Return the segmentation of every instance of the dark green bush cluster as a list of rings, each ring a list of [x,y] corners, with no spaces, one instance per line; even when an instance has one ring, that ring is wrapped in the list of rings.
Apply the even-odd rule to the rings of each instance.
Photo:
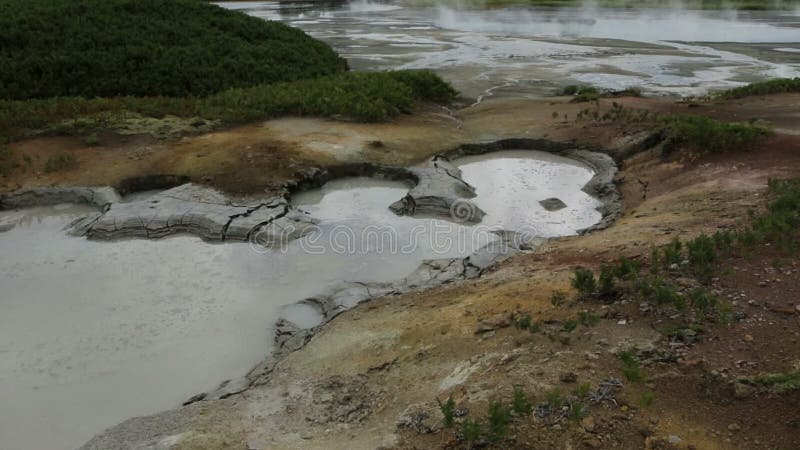
[[[541,329],[541,323],[534,321],[532,317],[528,314],[524,314],[519,316],[514,319],[514,325],[516,329],[529,331],[532,333],[538,333]]]
[[[580,299],[585,300],[595,299],[612,302],[624,293],[634,293],[642,297],[645,301],[664,306],[671,305],[682,311],[690,304],[698,313],[703,315],[717,311],[719,305],[716,299],[703,289],[698,288],[684,294],[667,278],[662,276],[662,271],[673,273],[685,270],[699,278],[709,279],[713,271],[713,264],[717,259],[717,249],[714,239],[702,235],[685,245],[678,240],[662,247],[653,249],[650,273],[640,274],[640,264],[636,261],[623,257],[613,264],[602,264],[597,279],[592,271],[584,268],[576,268],[571,284],[579,291]],[[595,326],[599,321],[599,317],[590,312],[583,312],[578,315],[578,323],[588,326]],[[683,265],[684,258],[689,258],[688,265]],[[689,249],[688,253],[684,254],[684,249]]]
[[[792,79],[787,78],[783,79],[778,79],[754,83],[722,92],[716,95],[724,99],[736,99],[751,96],[755,96],[782,93],[800,92],[800,78],[794,78]]]
[[[0,0],[0,98],[11,99],[45,98],[61,96],[108,97],[125,96],[204,96],[230,88],[299,80],[334,74],[346,70],[346,62],[327,45],[295,29],[278,22],[266,21],[222,8],[207,2],[188,0]]]
[[[136,97],[98,98],[67,97],[18,101],[0,101],[0,136],[17,137],[36,131],[47,130],[62,132],[85,133],[112,126],[115,120],[130,113],[157,118],[172,116],[189,118],[198,117],[230,124],[287,115],[339,116],[364,121],[379,121],[410,110],[416,100],[447,101],[457,94],[450,85],[430,71],[399,71],[401,72],[367,73],[350,72],[308,80],[232,89],[204,98]],[[71,119],[68,128],[61,123]]]
[[[573,102],[586,102],[598,100],[601,95],[600,91],[596,88],[592,86],[585,86],[571,85],[566,87],[561,91],[561,95],[568,96],[573,96]]]
[[[753,143],[771,134],[768,128],[752,124],[721,122],[704,116],[694,115],[670,115],[661,118],[661,122],[665,127],[665,131],[668,140],[664,150],[668,152],[681,148],[689,147],[702,152],[712,152],[738,150],[745,146]]]
[[[514,387],[513,396],[510,404],[499,400],[491,402],[486,417],[482,419],[475,419],[467,418],[462,422],[458,435],[467,448],[473,448],[499,442],[508,434],[509,427],[514,419],[525,419],[533,412],[534,406],[527,394],[519,387]],[[548,416],[557,420],[565,417],[575,420],[579,420],[586,416],[588,409],[585,403],[593,389],[590,383],[582,383],[569,394],[564,394],[558,387],[546,393],[545,402],[537,407],[537,415],[540,410]]]
[[[460,431],[460,438],[467,446],[467,448],[472,448],[480,442],[496,442],[502,440],[508,432],[508,427],[511,420],[512,410],[516,414],[525,414],[522,412],[517,413],[517,408],[523,410],[525,406],[524,402],[520,399],[516,398],[517,392],[515,389],[515,399],[510,408],[500,400],[491,402],[487,416],[484,420],[466,418],[462,423]]]

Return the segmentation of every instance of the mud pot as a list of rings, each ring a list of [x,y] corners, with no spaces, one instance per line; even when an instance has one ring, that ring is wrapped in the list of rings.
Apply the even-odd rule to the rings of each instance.
[[[191,227],[176,228],[177,236],[159,240],[130,239],[105,242],[73,235],[92,232],[92,228],[80,228],[88,216],[96,227],[116,211],[140,211],[140,205],[153,206],[186,185],[162,192],[141,192],[105,206],[98,220],[95,207],[85,205],[56,205],[0,212],[0,252],[17,256],[0,262],[3,291],[0,323],[2,398],[0,413],[4,442],[14,448],[73,448],[107,427],[128,418],[178,406],[198,392],[213,391],[222,381],[239,378],[274,350],[293,350],[291,339],[299,330],[310,330],[358,302],[379,295],[425,287],[467,275],[467,264],[452,272],[452,262],[486,253],[471,265],[470,277],[506,251],[502,232],[517,232],[528,242],[547,237],[572,235],[602,220],[601,202],[582,190],[596,174],[583,162],[542,152],[517,150],[457,159],[449,172],[474,186],[474,197],[463,199],[465,206],[486,211],[485,220],[478,224],[435,218],[399,216],[388,207],[419,187],[412,182],[359,177],[337,179],[291,197],[292,212],[307,217],[302,234],[270,234],[271,242],[259,241],[260,229],[248,242],[204,244],[197,237],[181,235],[198,230]],[[41,203],[62,199],[41,195],[16,198]],[[140,235],[129,228],[120,228],[121,236]],[[435,261],[449,261],[437,269]]]

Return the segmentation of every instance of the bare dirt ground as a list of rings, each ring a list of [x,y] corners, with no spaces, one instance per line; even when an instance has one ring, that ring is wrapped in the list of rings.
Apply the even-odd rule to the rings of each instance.
[[[508,432],[489,448],[577,449],[596,448],[800,449],[800,391],[778,395],[737,382],[740,378],[791,370],[800,363],[800,259],[779,257],[766,248],[724,261],[711,289],[744,315],[730,324],[708,323],[694,340],[676,343],[660,331],[672,321],[632,301],[610,304],[575,302],[569,279],[575,266],[594,267],[623,255],[645,262],[653,246],[743,224],[749,213],[763,207],[768,179],[800,176],[800,120],[796,120],[800,95],[746,99],[692,108],[666,100],[614,99],[627,107],[666,112],[684,111],[740,120],[756,117],[774,122],[779,133],[750,149],[690,159],[675,157],[666,160],[653,152],[641,152],[623,161],[618,179],[626,212],[610,228],[587,235],[554,240],[533,252],[517,255],[482,278],[419,293],[376,299],[339,316],[300,350],[287,356],[265,382],[229,399],[194,404],[191,424],[177,439],[179,449],[465,448],[454,429],[444,429],[437,401],[452,397],[458,409],[457,423],[469,418],[485,419],[491,401],[509,402],[516,386],[536,405],[544,404],[556,388],[565,396],[587,382],[593,391],[615,379],[623,382],[604,399],[588,403],[584,418],[527,415],[513,418]],[[115,184],[127,177],[152,173],[174,173],[232,192],[255,192],[277,186],[309,167],[363,160],[387,164],[411,164],[462,143],[517,137],[545,138],[613,149],[622,147],[633,131],[624,127],[573,121],[578,112],[588,106],[558,98],[550,100],[498,100],[454,112],[432,109],[385,124],[363,125],[312,119],[284,119],[161,143],[143,138],[103,138],[99,147],[88,147],[76,138],[43,138],[15,143],[12,150],[30,156],[32,168],[2,181],[4,189],[47,184]],[[644,381],[626,381],[617,351],[630,348],[652,356],[643,360]],[[47,174],[40,167],[51,154],[72,151],[81,163],[73,170]],[[578,325],[574,332],[563,331],[564,324],[586,309],[602,317],[596,326]],[[542,329],[535,333],[513,327],[513,319],[528,313]],[[551,301],[554,290],[567,292],[567,301],[555,306]],[[603,100],[600,108],[609,108],[613,100]]]
[[[625,139],[626,133],[618,127],[575,121],[578,111],[595,106],[587,103],[570,103],[568,97],[536,100],[519,99],[488,101],[474,107],[452,111],[438,107],[426,107],[417,113],[380,124],[361,124],[318,119],[281,119],[177,139],[159,140],[145,136],[100,135],[98,145],[89,146],[81,137],[42,137],[14,143],[9,147],[22,166],[9,176],[0,177],[0,193],[26,187],[54,185],[117,185],[126,178],[151,174],[172,174],[188,176],[194,182],[214,186],[232,193],[258,193],[302,177],[302,170],[312,166],[323,167],[345,162],[361,161],[399,165],[417,163],[434,154],[454,148],[463,143],[486,142],[509,137],[537,137],[612,148],[616,140]],[[741,120],[757,117],[776,123],[777,131],[783,134],[800,133],[800,120],[796,120],[800,95],[781,95],[705,105],[696,109],[674,101],[636,98],[605,99],[600,102],[600,110],[605,111],[615,102],[630,108],[664,112],[686,112],[718,115],[722,118]],[[63,154],[73,155],[78,162],[74,167],[48,172],[44,169],[48,159]]]

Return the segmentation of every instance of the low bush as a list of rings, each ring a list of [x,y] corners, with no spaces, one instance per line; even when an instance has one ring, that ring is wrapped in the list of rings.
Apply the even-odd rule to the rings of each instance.
[[[737,99],[752,96],[766,95],[770,94],[783,93],[800,92],[800,78],[784,78],[755,83],[721,92],[715,95],[723,99]]]
[[[587,297],[592,295],[596,292],[597,286],[594,274],[591,270],[581,267],[577,267],[574,272],[571,282],[572,287],[576,289],[582,297]]]
[[[768,128],[752,124],[721,122],[704,116],[694,115],[669,115],[661,118],[667,138],[667,143],[664,151],[669,152],[682,148],[689,148],[702,152],[713,152],[738,150],[771,134]]]
[[[533,406],[531,402],[528,398],[526,394],[518,387],[514,388],[512,403],[511,407],[514,414],[518,416],[523,417],[527,415],[531,412]]]
[[[645,375],[635,355],[630,351],[622,351],[617,355],[623,364],[622,371],[627,380],[631,382],[639,382],[645,380]]]
[[[461,437],[463,441],[467,444],[467,448],[470,448],[479,441],[483,432],[483,428],[480,422],[476,420],[467,418],[462,424],[461,429]]]
[[[572,319],[565,321],[562,327],[562,330],[568,333],[570,333],[576,329],[578,325],[578,321],[576,320],[570,320]]]
[[[488,415],[488,424],[487,431],[490,439],[496,441],[502,438],[506,435],[510,416],[509,410],[500,400],[491,402]]]
[[[442,413],[443,417],[443,426],[446,428],[452,428],[454,424],[455,416],[455,402],[451,396],[446,400],[448,401],[443,402],[437,398],[437,402]]]
[[[599,324],[601,317],[598,315],[590,311],[580,311],[578,314],[578,322],[582,325],[586,327],[593,327]]]
[[[800,390],[800,370],[795,370],[789,372],[760,376],[755,379],[756,382],[768,388],[773,392],[779,394],[791,391]]]
[[[203,98],[133,97],[99,98],[63,97],[37,100],[11,101],[0,101],[0,135],[16,137],[42,131],[76,133],[91,133],[112,126],[114,122],[132,113],[155,118],[174,116],[188,118],[197,117],[229,124],[240,123],[286,115],[336,117],[350,118],[362,121],[380,121],[401,113],[410,111],[415,101],[429,100],[444,101],[454,98],[456,91],[438,76],[428,71],[403,71],[399,72],[365,73],[351,72],[309,80],[233,89]]]
[[[585,86],[571,85],[566,87],[561,91],[561,95],[568,96],[573,96],[573,102],[586,102],[598,100],[601,95],[600,91],[596,88],[591,86]]]

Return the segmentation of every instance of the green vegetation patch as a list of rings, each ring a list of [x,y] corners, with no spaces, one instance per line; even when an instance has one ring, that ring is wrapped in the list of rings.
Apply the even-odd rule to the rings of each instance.
[[[688,115],[671,115],[660,118],[667,134],[668,144],[664,149],[669,151],[681,148],[690,147],[700,151],[722,151],[737,150],[744,146],[751,144],[771,134],[769,129],[760,125],[740,123],[731,123],[721,122],[704,116]]]
[[[717,98],[728,99],[737,99],[752,96],[756,96],[781,93],[800,93],[800,78],[787,79],[778,79],[754,83],[744,86],[728,90],[717,94]]]
[[[144,97],[87,98],[79,97],[64,97],[18,101],[0,101],[0,136],[17,137],[39,132],[83,134],[120,125],[133,115],[160,119],[169,116],[188,118],[198,118],[230,124],[270,118],[284,115],[342,117],[365,121],[379,121],[410,110],[416,100],[448,101],[456,95],[456,91],[438,76],[428,71],[399,71],[401,72],[369,73],[350,72],[300,81],[231,89],[204,98]]]
[[[176,97],[209,95],[230,88],[299,80],[335,74],[346,70],[346,63],[328,45],[284,24],[263,20],[196,0],[0,0],[0,98],[16,100],[62,96],[102,97],[159,95]]]
[[[800,390],[800,370],[796,370],[790,372],[760,376],[755,379],[755,382],[769,388],[772,392],[779,393],[783,393],[796,390]]]

